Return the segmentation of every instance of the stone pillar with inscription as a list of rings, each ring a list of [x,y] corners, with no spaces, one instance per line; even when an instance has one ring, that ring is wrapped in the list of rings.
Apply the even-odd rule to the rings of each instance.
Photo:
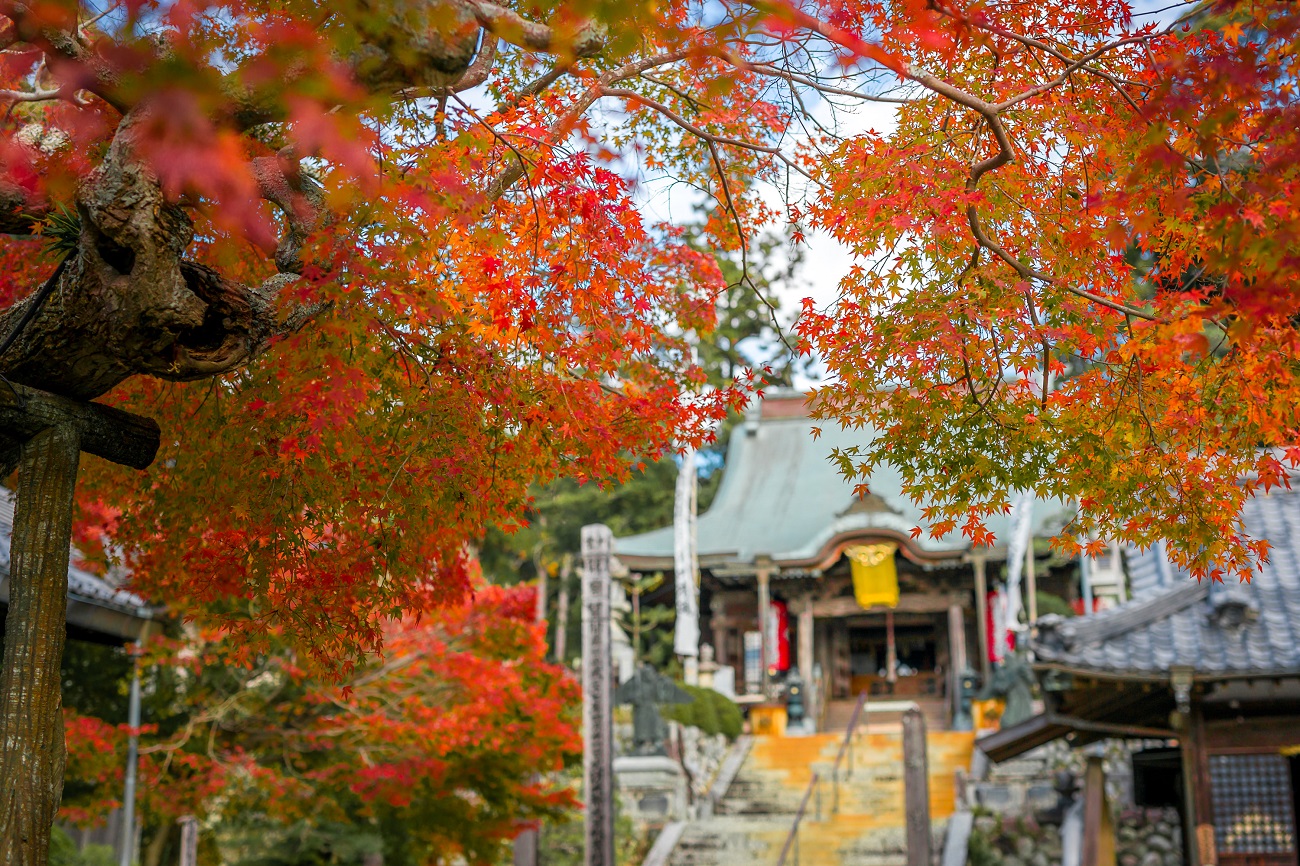
[[[581,529],[582,575],[582,674],[583,696],[585,828],[586,834],[585,866],[615,866],[614,852],[613,755],[611,639],[610,622],[612,531],[602,524],[586,525]]]

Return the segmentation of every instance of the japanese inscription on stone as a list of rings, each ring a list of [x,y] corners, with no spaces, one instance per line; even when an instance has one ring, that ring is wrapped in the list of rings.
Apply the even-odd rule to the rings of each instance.
[[[584,776],[586,847],[585,866],[614,866],[612,751],[612,715],[610,629],[610,570],[613,536],[609,528],[600,524],[584,526],[581,532],[581,549],[583,560],[583,627],[582,650],[583,711],[585,741]]]

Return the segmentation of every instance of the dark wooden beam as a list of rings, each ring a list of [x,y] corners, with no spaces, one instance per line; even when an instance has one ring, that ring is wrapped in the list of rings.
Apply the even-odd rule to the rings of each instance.
[[[76,401],[21,385],[0,381],[0,463],[6,475],[16,467],[20,445],[42,431],[55,427],[65,427],[76,431],[81,450],[115,463],[137,469],[147,468],[155,458],[160,444],[160,429],[154,420],[98,403]]]
[[[1049,721],[1079,731],[1104,734],[1115,737],[1152,739],[1175,739],[1179,735],[1171,729],[1157,728],[1119,723],[1098,722],[1078,718],[1066,715],[1048,714]]]
[[[900,595],[897,606],[891,610],[897,613],[910,613],[927,614],[946,613],[953,606],[964,607],[969,598],[967,593],[945,593],[923,594],[904,593]],[[870,613],[885,613],[892,609],[882,607],[864,608],[851,596],[826,599],[813,599],[811,603],[814,617],[819,618],[838,618]],[[807,600],[800,600],[790,606],[796,613],[807,604]]]

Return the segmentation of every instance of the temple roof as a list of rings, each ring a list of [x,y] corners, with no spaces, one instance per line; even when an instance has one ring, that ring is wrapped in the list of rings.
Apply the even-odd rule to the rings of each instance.
[[[1085,618],[1039,620],[1039,639],[1033,646],[1039,665],[1120,678],[1149,678],[1167,680],[1171,667],[1191,668],[1198,679],[1300,674],[1300,492],[1276,489],[1248,500],[1242,511],[1246,530],[1252,537],[1269,540],[1270,560],[1250,583],[1219,584],[1206,579],[1199,582],[1171,564],[1161,544],[1144,551],[1125,551],[1133,597],[1130,602]]]
[[[68,599],[67,620],[70,635],[97,642],[120,643],[136,640],[142,628],[157,612],[140,596],[116,587],[103,578],[72,565],[68,574]],[[14,498],[10,491],[0,487],[0,603],[7,609],[10,589],[9,576],[14,515]]]
[[[929,530],[919,508],[902,494],[902,477],[890,467],[881,467],[870,478],[868,496],[861,500],[830,458],[832,450],[863,443],[875,434],[869,430],[847,430],[833,422],[808,419],[806,394],[774,391],[755,405],[730,437],[723,480],[711,507],[697,519],[698,557],[702,568],[743,567],[752,565],[757,557],[766,556],[782,567],[816,569],[830,566],[848,543],[874,538],[898,541],[905,555],[924,562],[957,558],[971,549],[968,541],[958,531],[935,540],[925,531],[915,540],[910,535],[914,526]],[[671,526],[616,540],[618,558],[631,568],[672,569],[673,530]],[[1062,503],[1039,503],[1034,512],[1036,534],[1051,535],[1064,523]],[[1001,516],[988,522],[1000,543],[1007,537],[1008,517]],[[1005,547],[988,549],[990,559],[1003,558]]]

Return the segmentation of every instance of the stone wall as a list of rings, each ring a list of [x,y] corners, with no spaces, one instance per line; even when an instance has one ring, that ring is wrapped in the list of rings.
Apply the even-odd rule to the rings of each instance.
[[[968,863],[972,866],[1061,866],[1063,858],[1060,828],[1054,825],[1041,825],[1031,818],[1012,818],[985,814],[976,817],[968,851]],[[1119,866],[1182,866],[1182,838],[1179,817],[1175,809],[1130,809],[1119,814],[1116,819],[1117,858]]]
[[[614,728],[616,749],[615,768],[616,782],[630,814],[639,822],[662,823],[666,816],[678,821],[693,813],[693,806],[704,801],[729,751],[730,744],[724,734],[707,734],[698,728],[669,721],[669,735],[664,758],[632,758],[632,725],[616,717]],[[654,782],[645,774],[651,766],[665,771],[670,764],[676,767],[675,774],[661,773],[661,784]],[[680,782],[682,786],[680,795],[671,794],[667,810],[642,804],[656,803],[678,788]],[[685,793],[689,785],[689,798]]]
[[[980,768],[970,783],[970,800],[972,805],[987,811],[1010,816],[1028,815],[1052,807],[1056,802],[1055,777],[1058,772],[1068,769],[1077,779],[1082,777],[1085,762],[1084,751],[1070,748],[1064,740],[1056,740],[1009,761]],[[1131,753],[1142,748],[1145,743],[1137,741],[1108,740],[1089,748],[1103,755],[1107,795],[1113,808],[1127,807],[1133,800]]]
[[[691,788],[694,801],[698,802],[706,796],[724,761],[730,745],[725,735],[721,734],[707,735],[700,728],[679,726],[679,745],[682,765],[689,775]]]

